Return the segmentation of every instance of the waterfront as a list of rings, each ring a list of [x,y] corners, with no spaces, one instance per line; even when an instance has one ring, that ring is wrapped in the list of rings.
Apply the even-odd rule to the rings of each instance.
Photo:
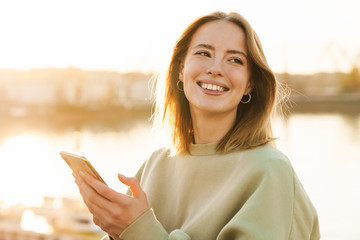
[[[103,120],[99,119],[75,123],[52,119],[37,119],[18,118],[0,122],[3,128],[0,134],[0,177],[1,189],[0,202],[12,205],[20,203],[29,206],[38,206],[42,204],[45,196],[60,198],[66,197],[76,199],[80,197],[70,171],[59,155],[59,151],[64,150],[81,154],[88,158],[110,186],[120,191],[127,189],[119,183],[116,176],[118,172],[128,175],[134,175],[137,169],[153,150],[167,143],[167,138],[162,135],[154,135],[147,114],[134,118],[118,121],[114,119]],[[336,112],[330,113],[294,113],[283,119],[277,118],[274,122],[275,133],[279,138],[277,142],[278,148],[288,156],[319,214],[322,239],[331,240],[345,239],[356,240],[360,234],[359,226],[360,220],[360,177],[358,173],[360,169],[360,112],[355,110],[352,114]]]

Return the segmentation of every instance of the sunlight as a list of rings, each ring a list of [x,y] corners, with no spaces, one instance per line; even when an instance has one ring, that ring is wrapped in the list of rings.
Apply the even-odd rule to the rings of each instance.
[[[48,224],[46,219],[45,217],[36,215],[33,210],[25,210],[22,215],[21,222],[21,228],[26,231],[31,231],[39,233],[47,234],[51,234],[53,232],[53,228]]]
[[[37,168],[36,167],[38,160],[38,156],[44,148],[43,144],[35,136],[27,135],[23,136],[16,136],[11,138],[0,147],[0,156],[3,166],[0,170],[0,179],[2,183],[1,192],[2,190],[2,195],[1,199],[9,204],[14,204],[18,203],[36,205],[41,204],[41,199],[38,199],[38,194],[36,193],[42,190],[37,187],[39,182],[44,178],[36,172]]]
[[[33,1],[14,0],[0,2],[0,24],[2,35],[2,40],[0,44],[0,67],[23,69],[51,67],[66,68],[70,66],[85,69],[97,69],[101,70],[158,72],[166,65],[172,47],[184,27],[197,16],[217,10],[239,12],[248,18],[261,38],[271,66],[275,71],[283,71],[286,64],[288,71],[302,73],[329,70],[334,70],[334,61],[340,62],[335,70],[348,70],[360,50],[358,44],[360,36],[351,26],[359,21],[359,2],[354,0],[334,1],[301,1],[294,3],[282,0],[261,2],[261,9],[256,1],[248,1],[239,3],[235,0],[223,1],[186,1],[179,5],[163,0],[141,1],[142,8],[138,8],[139,2],[126,2],[114,0],[103,2],[81,0],[77,1],[66,0],[54,1],[39,0]],[[336,42],[349,54],[349,58],[342,56],[338,59],[328,53],[326,46],[330,41]],[[326,59],[322,58],[325,52],[327,54]],[[139,17],[134,18],[135,11]],[[283,52],[286,45],[286,53]],[[158,8],[153,6],[163,6]]]
[[[32,136],[16,136],[11,138],[6,142],[4,143],[2,148],[1,150],[4,155],[5,153],[5,157],[9,157],[9,158],[13,159],[17,157],[25,157],[24,153],[29,151],[30,150],[34,150],[38,144],[36,143],[36,139]],[[22,149],[21,150],[21,151],[18,150]]]

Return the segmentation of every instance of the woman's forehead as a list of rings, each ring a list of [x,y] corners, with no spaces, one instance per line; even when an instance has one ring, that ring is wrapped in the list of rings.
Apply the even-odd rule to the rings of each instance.
[[[240,27],[234,23],[224,20],[217,20],[219,21],[214,21],[206,23],[199,27],[192,37],[189,48],[193,48],[200,45],[206,45],[214,47],[229,49],[246,51],[246,41],[245,34],[241,27]]]

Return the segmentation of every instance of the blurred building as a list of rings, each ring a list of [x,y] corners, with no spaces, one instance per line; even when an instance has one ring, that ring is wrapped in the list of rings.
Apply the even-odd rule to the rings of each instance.
[[[151,75],[138,73],[126,74],[122,74],[114,72],[88,71],[84,71],[72,68],[66,69],[45,69],[25,71],[7,70],[0,70],[0,104],[1,108],[0,112],[7,111],[15,115],[24,115],[29,107],[37,107],[37,111],[47,111],[51,108],[57,106],[72,106],[81,107],[91,110],[95,110],[107,107],[121,106],[128,108],[144,108],[150,106],[151,91],[149,82],[151,79]]]

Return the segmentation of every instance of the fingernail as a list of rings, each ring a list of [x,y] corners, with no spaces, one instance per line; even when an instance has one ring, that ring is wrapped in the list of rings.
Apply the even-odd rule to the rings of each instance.
[[[85,174],[83,171],[79,171],[79,173],[82,177],[86,175]]]

